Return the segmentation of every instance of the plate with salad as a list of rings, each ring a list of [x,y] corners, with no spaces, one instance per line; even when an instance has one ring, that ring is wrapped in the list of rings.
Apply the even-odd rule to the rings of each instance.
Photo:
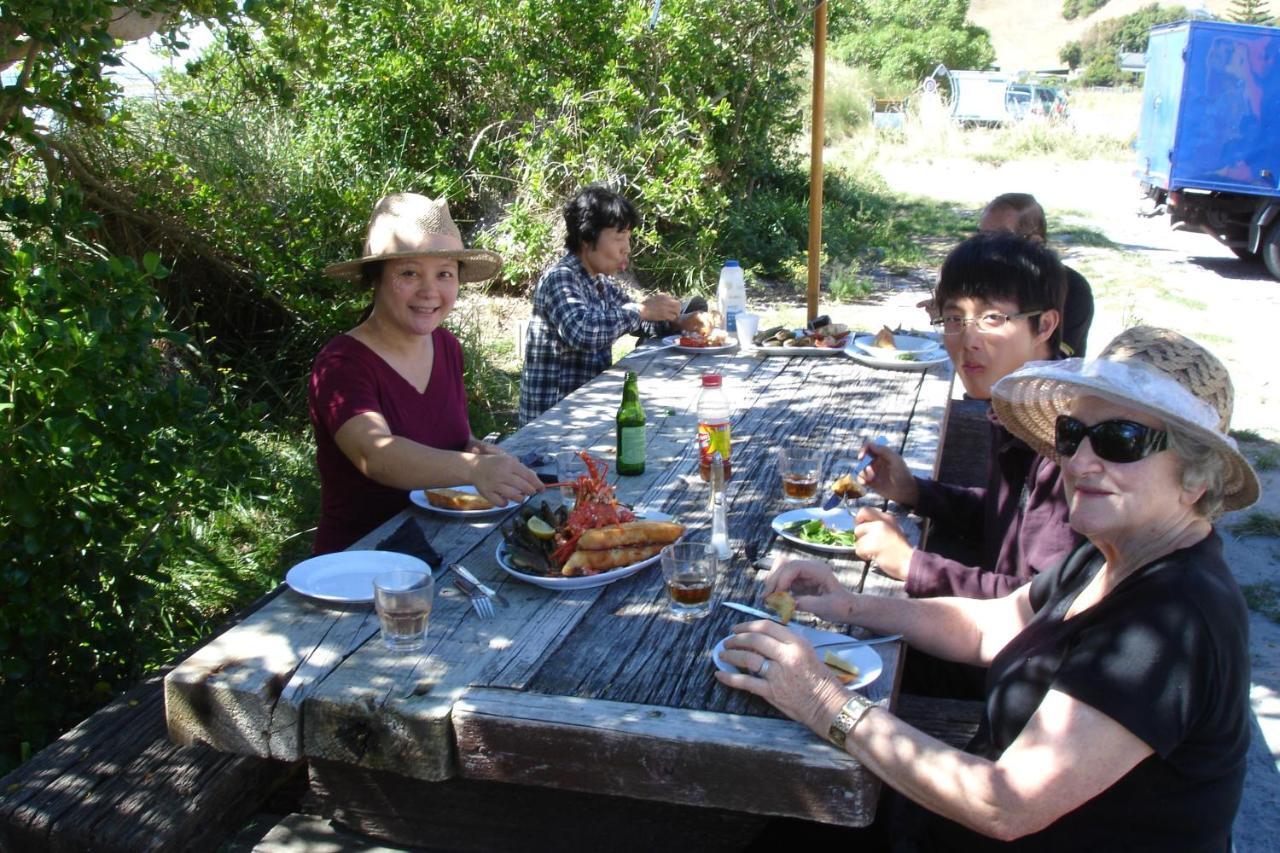
[[[792,542],[815,550],[837,554],[851,554],[855,552],[856,538],[853,532],[854,518],[846,508],[838,507],[828,510],[815,507],[786,511],[774,517],[771,523],[772,529],[780,536]]]

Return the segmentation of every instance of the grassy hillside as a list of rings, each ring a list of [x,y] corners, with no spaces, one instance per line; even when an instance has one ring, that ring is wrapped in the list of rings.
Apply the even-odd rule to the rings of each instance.
[[[1150,4],[1153,0],[1113,0],[1089,17],[1068,21],[1061,17],[1062,0],[1045,0],[1041,3],[1028,3],[1023,0],[971,0],[969,19],[990,31],[999,66],[1008,70],[1029,70],[1060,67],[1058,52],[1065,43],[1079,38],[1083,32],[1099,20],[1126,15]],[[1185,0],[1185,2],[1159,2],[1160,6],[1183,5],[1191,10],[1199,6],[1218,16],[1225,16],[1231,5],[1231,0]],[[1280,3],[1272,3],[1272,8],[1275,13]]]

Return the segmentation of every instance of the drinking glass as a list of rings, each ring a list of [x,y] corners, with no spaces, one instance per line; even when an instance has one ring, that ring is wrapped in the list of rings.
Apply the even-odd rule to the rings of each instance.
[[[557,473],[557,480],[563,484],[571,484],[580,477],[589,475],[587,465],[576,450],[561,451],[556,457]],[[561,485],[560,489],[562,501],[565,506],[570,508],[574,506],[575,500],[573,488],[568,485]]]
[[[679,542],[664,547],[661,552],[661,563],[669,598],[668,607],[671,614],[682,620],[701,619],[710,613],[710,602],[719,563],[715,547],[710,542],[700,541],[696,542]]]
[[[736,327],[739,346],[741,350],[750,351],[754,349],[754,337],[758,331],[760,318],[758,315],[744,312],[737,315],[736,320]]]
[[[425,646],[429,616],[432,609],[434,583],[431,574],[417,571],[399,570],[376,575],[373,582],[375,607],[380,621],[382,643],[389,649],[398,652],[415,651]]]
[[[794,445],[788,445],[780,449],[778,455],[779,460],[778,464],[784,502],[790,504],[800,506],[813,502],[817,494],[823,455],[820,451]]]

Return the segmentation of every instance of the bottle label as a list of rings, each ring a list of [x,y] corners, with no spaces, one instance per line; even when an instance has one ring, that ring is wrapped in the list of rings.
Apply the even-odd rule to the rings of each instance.
[[[699,423],[698,430],[698,440],[701,463],[705,465],[710,465],[712,453],[719,452],[724,461],[729,461],[731,444],[730,425],[728,421],[713,423]]]
[[[632,466],[643,465],[645,457],[645,442],[644,427],[640,426],[621,427],[619,441],[619,460],[621,465]]]

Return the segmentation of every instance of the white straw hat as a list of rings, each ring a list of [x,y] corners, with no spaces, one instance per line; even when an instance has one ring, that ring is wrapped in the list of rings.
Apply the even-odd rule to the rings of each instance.
[[[1067,412],[1072,402],[1080,396],[1097,396],[1126,407],[1146,412],[1162,420],[1168,427],[1183,432],[1210,446],[1221,459],[1224,471],[1224,510],[1234,510],[1249,506],[1259,498],[1259,479],[1228,432],[1233,405],[1233,389],[1229,374],[1220,361],[1200,345],[1175,332],[1142,325],[1122,332],[1094,359],[1031,362],[1000,380],[992,389],[993,407],[1002,424],[1044,457],[1056,460],[1055,425],[1057,416]]]
[[[333,277],[354,280],[359,278],[363,264],[390,259],[427,256],[453,258],[460,262],[459,281],[471,282],[489,279],[498,273],[502,265],[501,257],[494,252],[464,248],[460,232],[452,219],[446,199],[434,200],[416,193],[397,193],[382,197],[375,206],[369,224],[362,258],[333,264],[325,269],[326,274]]]

